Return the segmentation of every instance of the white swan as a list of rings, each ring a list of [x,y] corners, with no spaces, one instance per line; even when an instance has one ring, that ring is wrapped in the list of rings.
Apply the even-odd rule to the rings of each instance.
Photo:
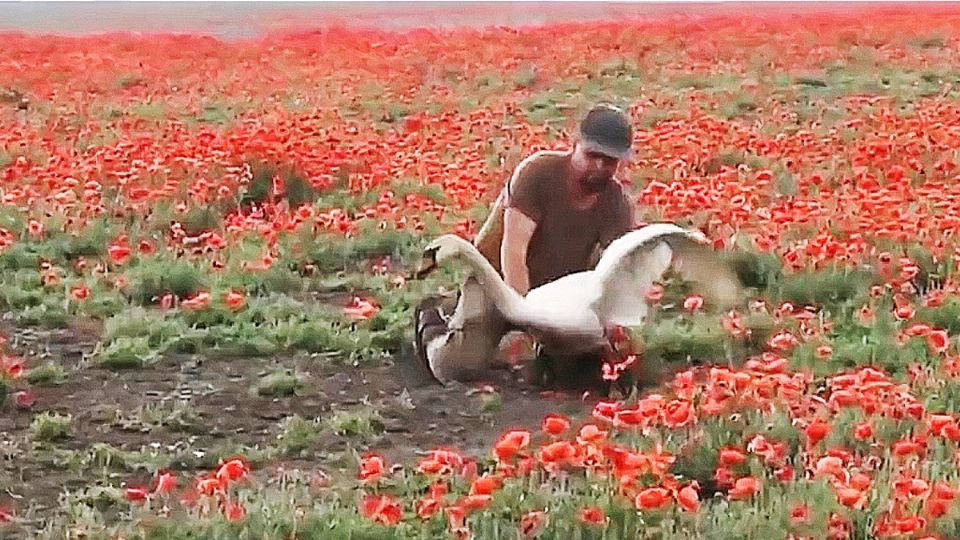
[[[608,333],[614,327],[636,327],[644,322],[649,311],[645,294],[672,266],[684,279],[695,283],[709,302],[718,307],[725,307],[737,302],[739,284],[733,272],[721,262],[702,233],[667,223],[657,223],[629,232],[610,243],[603,253],[594,269],[570,274],[530,290],[525,297],[506,284],[490,262],[470,243],[455,235],[445,235],[431,242],[425,249],[423,263],[414,276],[420,277],[445,262],[459,260],[466,262],[474,272],[463,289],[457,316],[449,321],[448,330],[461,330],[468,319],[479,316],[491,304],[510,328],[526,332],[538,341],[545,352],[572,355],[600,350],[608,343]],[[471,336],[459,336],[455,339],[471,339]]]

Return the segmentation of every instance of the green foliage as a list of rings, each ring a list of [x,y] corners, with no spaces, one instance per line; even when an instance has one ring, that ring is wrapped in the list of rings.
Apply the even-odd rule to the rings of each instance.
[[[865,299],[869,293],[869,286],[872,282],[872,275],[866,271],[846,269],[806,271],[786,275],[776,284],[772,286],[770,291],[778,301],[789,301],[797,305],[810,304],[820,306],[832,306],[844,303],[856,303],[860,300]]]
[[[642,337],[644,345],[644,363],[668,363],[672,364],[709,363],[724,363],[727,359],[727,342],[730,336],[720,325],[715,317],[711,318],[705,316],[692,319],[684,317],[673,319],[669,319],[654,325],[647,325],[642,328]]]
[[[253,178],[247,186],[239,200],[240,205],[258,204],[270,200],[276,196],[273,190],[273,179],[275,175],[279,175],[283,182],[284,192],[283,196],[292,208],[305,204],[313,204],[318,196],[315,189],[309,182],[290,167],[279,167],[265,163],[252,163],[252,167],[254,174]]]
[[[130,294],[134,302],[142,305],[155,304],[158,298],[164,294],[171,293],[182,298],[190,297],[200,291],[209,290],[210,286],[209,273],[184,260],[163,258],[158,257],[139,261],[141,263],[131,267],[127,272],[131,283]]]
[[[121,336],[95,351],[95,361],[98,366],[118,370],[140,368],[156,360],[158,355],[156,350],[150,345],[148,336],[139,336],[133,337]]]
[[[327,272],[340,270],[352,266],[357,261],[363,261],[380,256],[390,256],[396,259],[405,259],[422,245],[423,239],[408,231],[389,230],[359,235],[351,238],[345,238],[339,235],[329,234],[318,235],[304,246],[306,260],[313,262],[320,271]]]
[[[751,288],[763,291],[782,277],[782,264],[777,256],[773,254],[760,254],[745,250],[734,250],[723,252],[722,258],[733,270],[744,287]]]
[[[18,322],[25,326],[38,326],[46,328],[55,328],[64,326],[69,318],[62,301],[50,296],[43,298],[42,303],[23,308],[18,314]]]
[[[19,242],[7,248],[2,252],[0,252],[0,268],[7,270],[18,270],[25,269],[36,270],[39,266],[41,258],[45,256],[48,252],[41,247],[35,244],[24,242]]]
[[[935,328],[941,328],[946,330],[952,335],[956,335],[960,334],[960,299],[952,298],[942,303],[944,304],[936,308],[924,307],[917,309],[916,320],[920,322],[924,322]]]
[[[71,261],[80,257],[91,258],[101,257],[105,254],[107,243],[107,236],[105,226],[92,226],[90,231],[81,235],[60,235],[50,240],[50,247],[53,253],[54,260],[61,261]]]
[[[285,453],[297,455],[317,444],[321,439],[323,432],[323,427],[321,423],[316,421],[309,421],[297,415],[285,419],[281,432],[278,436],[278,443]]]
[[[209,206],[204,206],[190,209],[182,219],[181,224],[185,233],[191,236],[198,236],[204,232],[216,230],[220,229],[221,218],[220,213],[217,208]]]
[[[382,432],[384,427],[381,415],[377,410],[369,406],[359,406],[352,409],[338,411],[325,420],[325,424],[334,434],[344,437],[355,437],[366,438]]]
[[[288,368],[283,370],[276,370],[262,377],[257,383],[256,388],[257,394],[264,396],[284,396],[296,394],[303,386],[303,380],[295,373]]]
[[[55,441],[67,437],[70,431],[72,420],[72,416],[49,412],[44,412],[35,416],[31,424],[31,430],[34,441],[46,442]]]
[[[65,371],[61,365],[53,362],[47,362],[30,370],[27,374],[26,379],[31,385],[40,386],[54,386],[62,384],[66,379]]]

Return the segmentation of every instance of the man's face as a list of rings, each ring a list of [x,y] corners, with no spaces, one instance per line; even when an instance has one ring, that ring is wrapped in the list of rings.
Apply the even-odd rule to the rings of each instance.
[[[573,156],[572,164],[582,190],[586,193],[597,193],[602,192],[613,178],[618,168],[620,161],[616,158],[591,150],[586,150],[582,145],[577,144]]]

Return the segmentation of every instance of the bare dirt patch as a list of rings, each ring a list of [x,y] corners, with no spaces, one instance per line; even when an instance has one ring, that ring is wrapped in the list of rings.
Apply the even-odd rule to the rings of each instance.
[[[145,369],[113,371],[97,367],[84,358],[95,346],[99,328],[88,323],[75,323],[68,329],[48,331],[4,327],[11,350],[27,359],[28,369],[50,360],[63,366],[68,377],[61,385],[30,388],[39,397],[32,410],[18,410],[8,401],[0,415],[0,433],[6,442],[0,474],[0,506],[12,507],[23,515],[31,506],[30,525],[37,526],[60,510],[63,489],[75,490],[96,485],[148,484],[153,476],[147,463],[166,463],[186,477],[204,472],[223,448],[275,449],[285,420],[295,415],[342,428],[310,442],[303,452],[270,454],[255,461],[255,468],[298,467],[352,474],[352,452],[377,451],[393,462],[415,462],[418,456],[441,445],[478,455],[488,453],[491,444],[503,430],[516,427],[536,429],[545,414],[552,412],[575,413],[584,409],[580,392],[546,392],[523,385],[505,370],[489,382],[445,387],[425,381],[405,359],[358,367],[336,365],[320,356],[279,356],[272,358],[222,358],[200,355],[171,356]],[[37,443],[30,424],[45,411],[72,417],[67,438]],[[299,383],[294,395],[261,395],[265,374],[294,373]],[[92,449],[97,447],[128,456],[108,463]]]

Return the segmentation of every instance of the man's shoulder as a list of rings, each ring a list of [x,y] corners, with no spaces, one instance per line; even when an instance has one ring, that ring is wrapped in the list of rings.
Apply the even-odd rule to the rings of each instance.
[[[541,150],[531,154],[525,158],[515,167],[513,175],[514,180],[524,177],[528,177],[540,175],[548,172],[552,175],[556,167],[560,165],[569,158],[569,152],[554,150]]]

